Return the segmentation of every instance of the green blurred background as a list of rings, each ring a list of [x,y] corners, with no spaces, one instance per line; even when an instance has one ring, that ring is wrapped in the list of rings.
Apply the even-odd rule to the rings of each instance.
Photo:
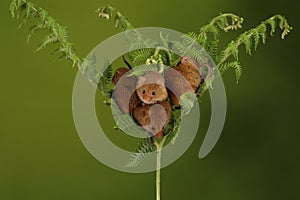
[[[215,0],[205,1],[174,1],[168,0],[136,1],[107,0],[103,1],[36,0],[32,1],[45,8],[62,24],[70,28],[70,39],[75,45],[80,55],[85,57],[98,43],[120,31],[114,29],[112,23],[97,19],[94,10],[98,7],[108,3],[120,9],[130,20],[135,27],[150,26],[164,27],[183,32],[195,31],[212,17],[225,12],[232,12],[245,17],[244,30],[252,27],[273,14],[281,13],[287,17],[294,30],[285,40],[280,40],[280,33],[268,38],[265,46],[260,45],[252,57],[241,54],[241,61],[244,67],[244,73],[238,85],[235,84],[234,74],[230,71],[224,75],[228,100],[228,110],[226,122],[222,135],[216,147],[205,159],[198,159],[198,152],[206,130],[209,118],[209,99],[205,96],[201,105],[201,125],[196,139],[186,153],[176,162],[162,170],[162,199],[251,200],[265,200],[300,199],[299,187],[300,183],[300,132],[299,126],[300,122],[299,61],[299,6],[296,1],[288,0],[283,1],[237,0],[219,1]],[[49,56],[50,50],[34,53],[33,52],[42,34],[34,38],[31,44],[26,44],[26,29],[17,30],[18,21],[11,18],[8,12],[9,0],[0,0],[0,7],[1,43],[0,102],[0,200],[21,199],[25,200],[96,199],[114,199],[149,200],[154,199],[154,173],[140,174],[128,174],[116,171],[105,166],[91,156],[80,141],[75,128],[72,115],[72,89],[77,70],[67,61],[55,62],[55,57]],[[113,124],[112,119],[102,117],[109,114],[109,110],[105,108],[97,113],[102,123],[107,121],[109,125]],[[135,143],[124,138],[120,145],[132,149],[136,147]],[[221,39],[229,42],[238,33],[229,33]],[[112,137],[118,138],[117,132],[112,132]]]

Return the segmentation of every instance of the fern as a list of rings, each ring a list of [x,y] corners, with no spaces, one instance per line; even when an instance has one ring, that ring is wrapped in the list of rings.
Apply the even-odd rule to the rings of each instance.
[[[109,5],[104,5],[106,6],[101,7],[95,11],[98,13],[98,16],[104,19],[108,19],[107,20],[114,18],[113,19],[115,23],[115,28],[117,28],[121,27],[123,31],[131,29],[133,29],[133,27],[126,17],[118,10],[115,8]]]
[[[84,76],[96,87],[102,92],[102,94],[108,98],[111,98],[111,95],[114,87],[112,83],[112,65],[108,63],[104,64],[104,66],[107,66],[105,70],[103,72],[99,72],[96,67],[96,56],[93,52],[93,54],[91,54],[86,58],[82,61],[81,65],[79,65],[79,69]]]
[[[98,88],[106,97],[111,98],[111,97],[113,90],[114,87],[112,83],[112,66],[110,63],[105,70],[101,74],[100,73],[101,77],[98,84]]]
[[[160,35],[161,42],[147,40],[149,39],[142,38],[142,34],[136,31],[126,17],[119,11],[112,6],[106,5],[96,10],[99,17],[106,19],[114,19],[115,29],[120,27],[124,31],[133,29],[133,36],[125,32],[128,41],[130,45],[129,52],[127,56],[130,60],[131,64],[123,56],[123,61],[131,68],[133,65],[133,71],[131,75],[140,76],[149,70],[157,70],[162,74],[166,66],[176,66],[181,58],[169,50],[170,46],[174,47],[181,55],[190,56],[197,60],[201,66],[206,66],[208,70],[205,82],[198,87],[196,94],[186,93],[180,97],[181,109],[173,107],[170,121],[164,131],[164,136],[161,140],[153,137],[143,139],[136,151],[131,157],[126,167],[135,167],[141,163],[150,152],[157,151],[156,170],[156,193],[157,199],[160,199],[160,184],[161,152],[162,147],[167,143],[174,143],[180,130],[181,117],[188,114],[193,107],[197,96],[199,98],[211,87],[215,77],[216,77],[214,65],[213,61],[215,61],[221,74],[230,69],[234,69],[237,83],[242,74],[242,68],[239,59],[239,46],[244,45],[247,54],[251,55],[253,50],[256,50],[261,43],[265,43],[269,33],[272,37],[278,27],[282,31],[281,36],[282,40],[292,30],[284,16],[276,15],[264,21],[256,27],[241,34],[220,51],[218,46],[220,33],[221,31],[226,32],[230,30],[236,30],[242,27],[243,18],[230,13],[222,14],[214,18],[206,25],[201,27],[199,32],[191,32],[181,37],[179,41],[169,41],[168,36]],[[9,9],[12,17],[21,18],[20,28],[30,20],[34,23],[29,29],[27,39],[28,43],[34,34],[41,30],[46,30],[47,34],[35,51],[39,51],[46,48],[51,45],[59,46],[52,54],[59,54],[59,59],[68,59],[86,76],[88,80],[100,90],[106,97],[110,98],[113,90],[113,86],[111,82],[112,76],[112,66],[108,63],[104,64],[108,67],[102,72],[98,72],[96,65],[96,56],[93,54],[85,59],[81,59],[77,54],[72,43],[68,42],[68,32],[66,27],[62,26],[43,9],[25,0],[12,0]],[[123,113],[112,98],[111,104],[114,117],[116,122],[117,128],[126,133],[133,133],[145,136],[148,134],[145,130],[136,124],[131,116]],[[199,49],[195,46],[199,44],[203,47]]]
[[[158,46],[157,42],[150,44],[152,43],[148,39],[144,39],[140,33],[135,30],[134,31],[135,35],[131,36],[131,37],[127,35],[127,39],[130,45],[129,49],[127,50],[129,51],[128,56],[130,60],[133,67],[145,64],[147,60],[148,59],[152,56],[153,56],[155,52],[153,49],[149,48],[145,48],[145,46],[148,47]],[[118,28],[120,24],[121,26],[123,31],[129,30],[135,28],[129,23],[128,18],[124,16],[121,12],[114,8],[109,5],[107,5],[100,8],[96,11],[100,17],[105,19],[109,19],[113,18],[115,23],[115,28]],[[171,58],[175,57],[172,53],[166,50],[160,54],[163,61],[164,60],[164,64],[169,64],[173,63]],[[160,48],[168,49],[168,38],[161,35],[160,34],[161,41],[162,42],[158,44],[162,44]],[[133,51],[132,52],[133,49],[138,49]]]
[[[148,59],[154,54],[154,50],[152,49],[146,48],[148,49],[143,49],[137,50],[129,54],[129,59],[130,57],[131,62],[134,67],[137,66],[141,65],[146,64],[147,59]]]
[[[220,52],[218,48],[220,31],[227,32],[231,30],[235,30],[242,28],[243,18],[231,13],[225,13],[214,18],[206,25],[201,27],[198,33],[192,32],[182,36],[180,41],[173,41],[171,42],[174,48],[182,55],[187,55],[192,57],[202,64],[212,68],[213,63],[209,63],[208,55],[215,61],[221,74],[230,69],[234,69],[237,83],[242,75],[242,68],[239,59],[239,46],[243,44],[245,47],[247,54],[252,55],[252,49],[256,50],[259,44],[266,42],[267,32],[267,26],[270,26],[270,35],[273,35],[278,25],[282,32],[282,40],[292,29],[288,24],[285,18],[280,15],[276,15],[263,22],[255,28],[249,30],[237,37],[237,39],[231,42]],[[131,44],[133,48],[141,48],[141,49],[130,53],[129,56],[133,66],[138,66],[143,64],[156,53],[152,49],[148,49],[142,48],[141,41],[142,40],[134,40]],[[135,166],[144,158],[148,148],[153,147],[154,143],[142,143],[136,152],[143,152],[134,154],[133,159],[131,161],[131,166]],[[195,95],[185,94],[180,97],[181,101],[181,106],[183,114],[188,114],[192,108],[195,99]],[[179,57],[169,52],[162,49],[159,55],[164,64],[169,66],[176,65]],[[204,81],[206,82],[199,86],[196,96],[201,97],[211,85],[216,75],[213,74]],[[157,70],[155,65],[149,65],[146,67],[137,67],[132,74],[138,76],[143,75],[145,71],[152,70]],[[178,131],[171,129],[170,128],[166,137],[170,137],[173,133],[175,139]],[[169,45],[166,38],[161,37],[164,46]],[[201,49],[197,48],[195,44],[200,44],[203,48]],[[174,124],[170,122],[170,126],[179,127]]]
[[[196,101],[196,97],[195,93],[185,93],[180,96],[180,102],[182,103],[180,103],[183,114],[184,115],[185,115],[189,114],[194,105],[195,101]]]
[[[261,42],[265,44],[268,32],[268,25],[270,28],[270,35],[272,36],[278,26],[282,30],[281,37],[283,40],[287,34],[292,30],[292,28],[284,17],[280,15],[276,15],[264,21],[260,24],[254,28],[247,31],[243,33],[234,40],[230,42],[227,46],[220,54],[220,59],[217,60],[217,64],[220,69],[220,72],[223,73],[230,68],[224,66],[231,66],[235,69],[237,76],[237,81],[239,80],[240,76],[241,67],[236,65],[229,65],[231,64],[223,65],[230,57],[232,57],[234,61],[238,61],[239,52],[239,48],[242,44],[245,45],[246,53],[250,55],[253,47],[255,51]]]
[[[30,20],[33,20],[33,25],[29,29],[27,39],[28,43],[32,37],[39,31],[46,30],[47,34],[39,45],[36,51],[39,51],[44,49],[51,45],[55,45],[59,46],[50,54],[58,54],[60,59],[66,59],[70,60],[73,64],[73,66],[77,66],[80,70],[94,86],[98,86],[102,93],[108,97],[110,96],[112,90],[111,77],[111,66],[108,66],[107,70],[103,74],[99,73],[96,67],[96,63],[94,55],[85,59],[81,59],[77,54],[73,45],[68,38],[68,32],[67,28],[59,24],[54,18],[49,15],[47,11],[25,0],[13,0],[10,5],[9,9],[12,17],[22,18],[22,21],[18,27],[19,29],[26,23]],[[99,80],[101,74],[101,78],[99,82]]]
[[[161,42],[155,42],[142,38],[141,34],[134,30],[135,35],[127,38],[131,46],[128,49],[133,51],[128,54],[131,64],[134,66],[132,75],[139,76],[150,70],[155,70],[162,71],[164,65],[173,66],[177,64],[180,57],[174,54],[168,50],[170,44],[183,55],[187,55],[196,59],[199,63],[210,67],[213,65],[208,58],[207,52],[211,58],[215,61],[221,74],[230,69],[235,71],[236,80],[238,81],[242,74],[242,68],[239,59],[239,49],[241,45],[244,45],[247,54],[251,55],[253,50],[256,50],[261,43],[265,43],[268,35],[272,36],[278,28],[282,31],[281,36],[282,40],[292,30],[284,16],[276,15],[264,21],[256,27],[241,34],[220,51],[218,48],[219,42],[219,38],[221,31],[225,32],[242,28],[243,18],[231,13],[225,13],[218,16],[209,21],[207,25],[201,27],[198,32],[191,32],[181,37],[180,41],[169,41],[167,36],[161,36]],[[51,45],[57,45],[58,47],[52,54],[59,54],[59,59],[68,59],[87,77],[89,81],[98,87],[106,97],[110,97],[114,86],[111,83],[112,71],[112,67],[109,63],[107,69],[100,73],[96,68],[96,56],[92,55],[85,59],[81,59],[77,54],[73,45],[68,38],[68,32],[67,28],[61,25],[43,9],[25,0],[12,0],[9,9],[11,16],[21,19],[20,28],[29,21],[32,21],[32,25],[29,29],[27,38],[28,42],[39,30],[46,30],[47,33],[36,51],[44,49]],[[186,93],[180,97],[182,110],[173,109],[170,122],[166,128],[164,140],[174,142],[180,129],[180,121],[181,113],[188,114],[192,109],[195,99],[195,95]],[[133,29],[133,27],[127,18],[120,11],[109,5],[106,5],[96,10],[99,17],[106,19],[113,19],[115,28],[120,28],[124,31]],[[118,127],[125,132],[147,134],[141,127],[136,126],[130,115],[122,113],[114,101],[112,101],[112,107],[115,119]],[[155,138],[147,138],[142,141],[137,151],[132,157],[127,166],[136,166],[144,159],[148,152],[151,152],[157,149]],[[210,86],[215,76],[214,74],[207,78],[205,83],[199,86],[197,95],[201,97]],[[196,44],[200,44],[204,48],[200,49],[195,47]],[[148,48],[155,46],[157,49]]]
[[[138,76],[136,77],[142,76],[145,72],[150,71],[159,71],[159,66],[154,64],[150,64],[146,65],[141,65],[134,68],[133,69],[132,73],[128,76]]]
[[[167,142],[171,142],[171,144],[174,144],[176,140],[178,134],[180,130],[181,118],[181,110],[174,107],[172,110],[172,114],[170,118],[170,122],[169,123],[165,129],[165,134],[167,138],[166,140]]]
[[[238,28],[242,28],[243,18],[231,13],[224,13],[226,14],[221,14],[211,20],[210,20],[209,24],[206,25],[200,28],[199,34],[199,38],[201,38],[205,40],[209,39],[208,36],[209,38],[208,34],[212,34],[212,35],[215,40],[218,38],[219,34],[219,30],[223,30],[223,31],[227,32],[230,30],[237,30]]]
[[[130,60],[133,67],[136,66],[140,65],[145,64],[146,60],[152,55],[153,55],[153,50],[151,49],[146,49],[143,47],[148,46],[149,48],[148,41],[148,40],[143,39],[141,34],[134,30],[135,35],[131,36],[127,35],[127,39],[130,46],[128,50],[128,56]],[[113,27],[117,28],[121,27],[123,31],[130,30],[134,28],[128,20],[129,19],[120,12],[120,11],[109,5],[104,5],[106,6],[101,7],[95,11],[97,12],[99,17],[107,20],[112,19],[114,20],[115,26]],[[138,49],[139,50],[131,51],[134,49]]]
[[[247,55],[252,55],[252,49],[256,50],[260,43],[265,44],[268,32],[272,37],[278,27],[282,31],[281,38],[284,39],[288,33],[293,29],[288,23],[285,17],[278,15],[274,15],[274,16],[264,21],[256,27],[249,30],[239,35],[236,39],[232,41],[219,53],[220,57],[216,57],[215,61],[219,70],[221,74],[230,69],[234,69],[237,84],[242,74],[242,67],[239,61],[239,47],[244,44]],[[205,82],[201,88],[200,97],[205,93],[208,88]],[[269,26],[270,31],[267,30]]]
[[[60,25],[54,18],[49,15],[47,11],[25,0],[13,0],[10,5],[9,9],[12,17],[22,18],[22,22],[20,23],[19,28],[29,21],[30,19],[35,20],[34,24],[29,30],[28,36],[27,40],[29,41],[32,36],[39,30],[47,30],[49,35],[46,35],[42,42],[36,50],[39,51],[45,48],[50,45],[57,44],[59,45],[58,49],[53,52],[56,54],[60,54],[60,59],[64,59],[63,58],[71,60],[73,62],[73,66],[80,65],[81,61],[74,48],[73,44],[68,41],[68,33],[67,28]]]
[[[220,30],[227,32],[231,30],[236,30],[240,28],[242,28],[243,18],[231,13],[224,13],[226,14],[221,14],[210,21],[210,23],[200,28],[200,30],[198,34],[197,35],[197,42],[205,48],[206,50],[214,60],[217,59],[218,55],[218,46],[219,40]]]
[[[84,74],[93,85],[96,86],[98,85],[98,73],[96,69],[96,55],[94,54],[92,54],[87,57],[87,58],[82,61],[81,65],[79,65],[79,70],[80,70],[82,74]]]
[[[200,44],[209,54],[214,60],[218,58],[219,54],[218,53],[218,46],[219,40],[220,30],[227,32],[230,30],[236,30],[242,28],[243,18],[240,17],[234,14],[229,13],[225,13],[218,16],[212,19],[208,24],[201,27],[199,33],[191,32],[187,34],[182,36],[182,40],[175,44],[176,48],[180,50],[182,54],[187,55],[197,55],[197,52],[195,52],[188,47],[192,47],[196,43]],[[187,49],[189,49],[190,52],[187,52]]]
[[[137,149],[135,153],[132,154],[130,158],[128,164],[127,162],[126,167],[135,167],[137,166],[146,158],[147,154],[152,152],[156,151],[156,147],[153,141],[153,138],[146,138],[142,140]]]
[[[233,68],[235,72],[236,79],[239,80],[242,74],[242,69],[239,61],[238,60],[234,60],[236,61],[227,62],[219,66],[219,67],[221,71],[225,71],[231,68]]]

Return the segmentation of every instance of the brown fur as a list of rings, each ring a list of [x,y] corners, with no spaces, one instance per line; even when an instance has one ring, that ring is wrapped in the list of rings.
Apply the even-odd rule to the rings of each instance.
[[[169,94],[172,104],[177,105],[181,104],[180,103],[179,97],[183,94],[189,92],[194,93],[200,84],[203,80],[203,78],[200,74],[200,66],[198,62],[193,59],[189,57],[182,57],[180,62],[176,67],[167,69],[165,72],[166,81],[166,85],[169,90]]]
[[[152,104],[157,102],[161,102],[167,99],[168,95],[167,90],[165,86],[165,79],[156,71],[147,71],[143,76],[139,77],[136,88],[138,97],[146,104]]]
[[[175,67],[165,70],[165,77],[161,76],[157,71],[148,71],[142,76],[138,78],[134,76],[128,77],[129,72],[130,70],[126,68],[119,68],[114,75],[112,81],[116,86],[113,97],[123,112],[132,114],[137,123],[150,133],[156,137],[159,138],[163,137],[163,131],[169,122],[172,110],[171,105],[166,99],[169,97],[173,105],[179,105],[180,103],[179,97],[183,94],[189,92],[193,94],[204,80],[204,79],[200,71],[201,67],[199,63],[190,57],[182,57],[180,63]]]
[[[129,77],[127,76],[129,71],[129,69],[125,68],[119,68],[115,73],[113,77],[112,82],[116,85],[115,89],[113,93],[113,98],[116,102],[122,111],[122,112],[127,113],[132,113],[132,112],[141,102],[138,97],[135,90],[137,79],[135,76]]]
[[[126,68],[119,68],[115,73],[112,79],[112,83],[115,85],[116,85],[120,78],[126,73],[130,71],[130,69]]]
[[[143,128],[156,137],[160,138],[164,135],[162,135],[164,127],[166,127],[169,122],[171,115],[172,110],[171,107],[170,103],[166,101],[155,104],[144,104],[137,107],[133,112],[133,116],[137,123],[143,127]]]
[[[182,57],[180,63],[174,68],[178,71],[187,79],[194,90],[195,92],[196,90],[202,81],[203,78],[202,77],[200,73],[200,66],[198,62],[190,57]]]

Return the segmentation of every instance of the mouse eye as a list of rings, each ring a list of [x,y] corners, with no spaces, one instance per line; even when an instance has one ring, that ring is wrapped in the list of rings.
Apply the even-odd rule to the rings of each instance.
[[[151,130],[154,131],[155,131],[155,127],[152,127]]]
[[[145,90],[144,91],[143,89],[142,94],[145,94]]]
[[[152,95],[155,95],[156,94],[155,91],[152,91]]]

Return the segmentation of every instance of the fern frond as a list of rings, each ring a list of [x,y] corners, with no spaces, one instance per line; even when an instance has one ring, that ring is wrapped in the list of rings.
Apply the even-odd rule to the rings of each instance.
[[[242,28],[243,18],[231,13],[225,13],[218,16],[212,19],[208,24],[201,27],[199,33],[191,32],[187,34],[182,36],[181,41],[174,41],[174,47],[179,50],[180,54],[192,56],[194,58],[199,61],[203,56],[203,50],[199,55],[199,48],[192,49],[194,44],[196,43],[200,44],[210,56],[214,60],[219,60],[219,56],[218,48],[220,31],[228,32],[230,30],[236,30]]]
[[[143,64],[145,65],[140,65],[136,67],[133,68],[132,70],[133,70],[131,74],[128,76],[138,76],[136,77],[142,76],[145,72],[150,71],[159,71],[160,69],[160,67],[158,65],[154,64],[148,64],[150,65]]]
[[[106,6],[100,7],[100,8],[96,10],[96,12],[100,18],[107,19],[113,19],[115,23],[115,28],[121,27],[123,31],[131,29],[133,29],[133,27],[126,17],[118,10],[115,8],[109,5],[104,5]]]
[[[110,63],[105,70],[101,73],[98,75],[101,75],[100,81],[99,82],[98,87],[106,97],[111,98],[112,93],[113,91],[114,85],[112,83],[112,66]]]
[[[215,40],[218,38],[219,34],[219,30],[224,30],[222,31],[227,32],[230,30],[237,30],[238,28],[242,28],[243,18],[231,13],[224,13],[226,14],[221,14],[211,20],[210,20],[209,24],[206,25],[200,28],[199,35],[198,37],[203,39],[206,40],[209,38],[209,34],[213,34],[212,35]]]
[[[193,107],[196,100],[197,100],[196,95],[195,93],[191,93],[187,92],[189,93],[185,93],[180,96],[180,102],[181,102],[180,104],[183,115],[187,115],[190,112]]]
[[[93,86],[97,86],[98,84],[99,77],[98,74],[96,67],[96,55],[94,54],[92,54],[87,57],[88,58],[83,59],[83,60],[80,66],[79,65],[79,69],[83,75],[84,75],[88,78],[89,82],[93,84]],[[59,52],[59,49],[58,50]]]
[[[226,71],[231,68],[233,68],[234,69],[237,82],[238,82],[238,81],[242,75],[242,68],[239,61],[231,61],[233,62],[228,62],[223,64],[220,66],[219,67],[220,71]]]
[[[196,46],[197,42],[194,38],[189,37],[189,35],[186,35],[182,36],[182,41],[174,41],[172,42],[174,50],[175,49],[177,49],[175,50],[181,54],[179,55],[189,56],[193,58],[199,62],[200,63],[206,62],[205,61],[207,57],[207,53],[205,49],[203,48],[199,48],[199,47],[197,44]],[[215,47],[211,47],[214,48],[210,50],[216,51]],[[175,58],[174,60],[176,60]]]
[[[130,60],[133,67],[136,66],[140,65],[145,64],[147,59],[151,57],[153,55],[153,51],[150,49],[146,49],[145,46],[150,47],[151,46],[147,43],[151,42],[147,39],[143,39],[141,34],[138,31],[134,30],[134,35],[130,35],[126,34],[126,38],[129,42],[130,46],[128,50],[128,56]],[[121,27],[123,31],[129,30],[134,28],[129,21],[127,17],[123,15],[120,11],[113,7],[109,5],[106,5],[96,10],[97,13],[100,18],[109,19],[113,19],[115,23],[115,28]]]
[[[128,164],[127,162],[126,167],[135,167],[137,166],[146,158],[147,154],[152,152],[156,151],[156,147],[152,139],[150,138],[146,138],[142,140],[137,149],[135,153],[132,154],[130,158]]]
[[[217,54],[217,50],[219,39],[220,31],[228,32],[228,31],[232,30],[236,30],[240,28],[242,28],[243,18],[231,13],[224,13],[226,14],[221,14],[218,16],[212,19],[208,24],[201,27],[198,33],[193,36],[202,47],[206,49],[206,50],[211,56],[214,60]]]
[[[213,40],[215,41],[210,41],[208,46],[207,48],[207,52],[213,60],[217,60],[219,55],[218,52],[219,54],[218,49],[218,45],[219,41],[217,40]]]
[[[141,65],[146,64],[147,59],[148,59],[154,54],[154,50],[152,49],[146,48],[148,49],[142,49],[134,51],[133,52],[129,54],[129,57],[134,68],[135,67]]]
[[[70,60],[73,62],[73,66],[81,64],[81,60],[74,49],[73,44],[68,41],[68,33],[66,27],[61,26],[56,20],[49,15],[47,11],[25,0],[13,0],[10,5],[9,9],[12,17],[22,18],[22,23],[18,26],[20,27],[30,19],[32,19],[36,21],[34,25],[29,29],[27,40],[29,40],[37,31],[42,30],[47,30],[49,33],[42,42],[37,49],[38,51],[43,49],[49,45],[58,43],[60,51],[56,51],[60,54],[60,58],[65,58]]]
[[[45,48],[50,45],[58,42],[58,40],[57,36],[53,34],[50,34],[46,36],[44,40],[42,40],[42,42],[39,46],[35,51],[39,51]]]
[[[192,49],[195,44],[200,44],[206,51],[210,55],[212,59],[217,60],[219,57],[218,51],[218,47],[220,31],[228,32],[230,30],[236,30],[242,27],[243,20],[244,19],[236,15],[230,13],[222,14],[212,19],[207,25],[200,27],[199,33],[191,32],[181,37],[181,41],[174,41],[174,47],[179,50],[182,55],[187,55],[191,56],[199,61],[199,58],[203,57],[203,50],[201,54],[195,52],[199,50]]]
[[[255,51],[261,42],[265,44],[266,40],[268,31],[268,25],[270,28],[270,35],[274,35],[273,34],[278,26],[282,31],[281,38],[284,39],[287,34],[292,30],[292,28],[284,17],[280,15],[276,15],[264,21],[260,24],[254,28],[247,31],[238,36],[236,40],[230,42],[227,46],[220,54],[220,58],[217,65],[220,68],[220,72],[223,73],[229,68],[223,65],[231,56],[236,64],[237,64],[239,51],[239,47],[243,44],[245,45],[246,53],[251,55],[251,50],[253,47]],[[236,70],[237,82],[240,77],[240,73],[241,71],[239,63],[238,65],[234,65]]]
[[[174,144],[178,134],[180,130],[181,118],[181,110],[179,109],[173,108],[172,111],[171,118],[170,116],[170,121],[165,130],[165,134],[167,138],[167,142],[171,142],[171,144]]]

